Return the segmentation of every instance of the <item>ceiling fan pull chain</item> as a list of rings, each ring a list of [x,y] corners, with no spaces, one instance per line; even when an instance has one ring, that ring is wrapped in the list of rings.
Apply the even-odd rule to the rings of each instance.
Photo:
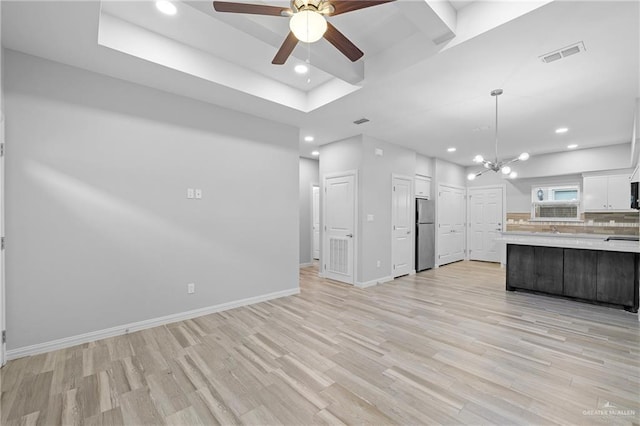
[[[308,85],[311,81],[311,75],[312,71],[311,64],[311,43],[307,43],[307,60],[306,60],[308,67],[308,71],[307,83]]]

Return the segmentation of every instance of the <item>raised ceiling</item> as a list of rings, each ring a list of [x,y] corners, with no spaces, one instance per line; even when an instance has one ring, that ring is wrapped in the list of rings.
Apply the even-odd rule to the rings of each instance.
[[[161,15],[150,2],[16,2],[2,1],[2,42],[5,47],[300,127],[300,153],[306,157],[316,146],[363,133],[432,156],[469,166],[475,154],[493,151],[494,100],[488,93],[497,87],[505,90],[500,99],[500,155],[510,156],[526,150],[534,154],[562,151],[572,142],[584,148],[630,142],[636,98],[640,97],[640,9],[637,1],[454,2],[403,0],[335,17],[330,21],[366,53],[363,59],[352,64],[324,40],[309,46],[300,43],[285,66],[271,65],[271,60],[288,31],[286,18],[222,14],[214,12],[209,1],[176,2],[179,13],[173,17]],[[582,40],[587,50],[555,62],[543,63],[538,57]],[[310,58],[311,74],[303,77],[293,72],[293,66]],[[357,127],[352,121],[364,116],[372,121]],[[562,125],[571,129],[561,136],[553,131]],[[305,134],[316,137],[312,144],[303,141]],[[282,0],[262,3],[287,6]],[[452,146],[458,149],[452,154],[445,150]]]

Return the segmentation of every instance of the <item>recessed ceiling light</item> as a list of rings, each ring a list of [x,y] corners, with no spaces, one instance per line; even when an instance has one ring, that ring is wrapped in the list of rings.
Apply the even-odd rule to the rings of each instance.
[[[319,151],[312,151],[311,154],[313,156],[319,156]]]
[[[310,136],[305,136],[304,139],[306,142],[312,142],[314,141],[314,137],[309,135]]]
[[[177,9],[175,5],[169,1],[165,0],[160,0],[155,3],[158,10],[167,15],[175,15],[177,11]]]
[[[556,128],[555,133],[560,134],[562,134],[568,132],[569,129],[566,127],[562,127],[557,129]]]
[[[566,147],[569,149],[574,149],[578,147],[578,145],[576,144],[571,144]]]
[[[456,150],[456,148],[455,147],[451,147],[446,150],[449,152],[455,152]]]
[[[307,65],[301,64],[299,64],[294,67],[294,71],[299,74],[305,74],[307,73],[309,69]]]

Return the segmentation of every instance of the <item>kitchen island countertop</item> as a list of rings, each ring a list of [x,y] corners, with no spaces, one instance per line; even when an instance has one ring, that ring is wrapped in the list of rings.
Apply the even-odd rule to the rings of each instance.
[[[509,244],[569,248],[610,251],[640,253],[640,242],[636,241],[614,240],[604,241],[611,236],[613,238],[622,236],[590,234],[573,234],[551,233],[511,232],[503,232],[500,237],[496,238],[496,241]]]

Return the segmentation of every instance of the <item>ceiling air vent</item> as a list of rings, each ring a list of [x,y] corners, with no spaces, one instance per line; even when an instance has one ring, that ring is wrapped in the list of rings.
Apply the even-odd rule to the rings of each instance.
[[[358,125],[369,122],[370,120],[364,117],[354,121],[353,123]]]
[[[581,41],[571,45],[562,48],[555,51],[550,52],[539,57],[542,62],[548,63],[553,62],[584,51],[586,50],[583,42]]]

